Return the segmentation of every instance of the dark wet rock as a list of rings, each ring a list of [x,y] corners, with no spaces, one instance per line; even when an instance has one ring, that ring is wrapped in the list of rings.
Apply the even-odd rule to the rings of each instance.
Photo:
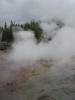
[[[17,85],[15,81],[10,81],[12,82],[8,82],[4,85],[4,89],[8,92],[12,93],[16,91],[16,89]]]
[[[36,100],[56,100],[56,99],[48,95],[43,95],[37,98],[39,99]]]
[[[40,93],[42,93],[46,90],[42,89],[41,88]]]
[[[67,77],[66,77],[63,82],[63,83],[67,84],[71,84],[69,83],[74,84],[75,84],[75,75],[71,75]]]
[[[65,87],[61,89],[63,90],[63,92],[67,95],[75,94],[75,89],[73,88]]]

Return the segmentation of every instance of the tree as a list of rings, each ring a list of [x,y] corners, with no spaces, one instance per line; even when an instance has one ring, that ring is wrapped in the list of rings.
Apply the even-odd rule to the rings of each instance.
[[[2,42],[9,42],[9,43],[13,42],[14,38],[13,36],[12,25],[12,21],[9,27],[7,27],[7,23],[5,22],[4,28],[2,34]]]
[[[9,42],[13,42],[14,40],[13,31],[12,27],[13,29],[13,22],[11,20],[11,23],[9,27],[9,37],[8,35],[9,39]]]
[[[40,27],[40,23],[38,22],[33,21],[30,23],[23,24],[25,25],[23,26],[24,30],[30,30],[34,31],[34,35],[37,40],[37,42],[40,42],[42,38],[43,34],[43,31]]]

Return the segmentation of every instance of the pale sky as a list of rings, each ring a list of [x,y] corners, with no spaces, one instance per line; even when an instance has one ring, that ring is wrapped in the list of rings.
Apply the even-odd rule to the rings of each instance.
[[[38,20],[40,19],[44,20],[46,19],[57,18],[65,20],[68,22],[69,21],[70,23],[75,22],[75,0],[0,0],[0,24],[4,23],[6,19],[7,23],[8,22],[11,20],[16,21],[18,23],[22,23],[33,20],[34,19]]]

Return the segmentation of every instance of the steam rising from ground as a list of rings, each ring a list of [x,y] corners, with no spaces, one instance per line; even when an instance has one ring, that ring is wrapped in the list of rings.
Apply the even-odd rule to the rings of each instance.
[[[16,62],[17,60],[17,62],[26,61],[38,60],[42,59],[47,60],[51,59],[52,60],[67,61],[71,59],[71,58],[75,56],[75,29],[72,27],[66,25],[61,28],[60,28],[56,30],[54,29],[58,27],[54,25],[54,26],[51,30],[49,29],[48,33],[46,30],[45,35],[49,35],[52,36],[52,40],[46,43],[42,41],[40,44],[36,44],[36,43],[33,32],[31,31],[20,31],[16,33],[15,39],[15,43],[13,44],[13,48],[9,56],[10,60],[12,60]],[[47,31],[49,27],[48,25],[47,29]],[[51,31],[52,29],[52,33]],[[52,35],[53,33],[53,37]]]
[[[37,45],[36,40],[32,31],[21,31],[14,33],[15,39],[15,40],[12,46],[12,49],[8,55],[4,56],[4,58],[8,57],[8,58],[5,63],[2,64],[0,68],[1,71],[0,76],[0,81],[4,82],[2,84],[6,81],[6,84],[10,79],[12,83],[13,78],[14,79],[18,82],[23,80],[23,77],[25,81],[25,79],[31,77],[27,83],[25,84],[23,89],[24,93],[22,92],[21,88],[20,89],[21,85],[19,88],[21,91],[21,92],[19,91],[15,97],[17,98],[19,92],[23,94],[18,96],[20,97],[21,99],[28,96],[27,100],[31,99],[31,100],[35,99],[36,93],[38,96],[38,93],[42,93],[43,91],[39,91],[42,89],[43,90],[44,89],[45,90],[44,92],[47,92],[48,90],[49,95],[53,95],[51,97],[55,96],[54,97],[54,99],[60,100],[60,96],[62,100],[65,98],[71,100],[71,98],[74,100],[75,98],[75,94],[74,96],[75,90],[75,64],[75,0],[12,0],[14,1],[9,3],[9,0],[1,0],[1,4],[0,8],[3,7],[4,7],[3,12],[1,15],[2,19],[5,14],[6,11],[7,15],[7,19],[15,18],[16,22],[20,23],[21,22],[31,21],[33,19],[37,20],[42,19],[40,26],[43,30],[44,34],[44,40],[43,40],[38,44]],[[11,88],[12,90],[12,84],[9,84],[6,89],[6,93],[7,91],[7,89]],[[1,88],[1,93],[5,94],[3,96],[6,100],[6,96],[4,90],[3,93]],[[59,20],[62,24],[60,27],[57,23]],[[48,38],[52,38],[52,40],[51,41],[47,41]],[[19,69],[15,71],[11,69],[15,69],[17,68]],[[10,12],[10,7],[13,10],[11,11]],[[36,75],[41,75],[37,77],[36,76]],[[5,1],[8,2],[8,3],[3,2]],[[18,71],[18,76],[16,75],[17,73]],[[33,75],[36,77],[32,77]],[[11,3],[12,6],[10,6]],[[47,73],[44,72],[48,71],[47,72]],[[14,4],[15,1],[15,6]],[[25,7],[26,9],[23,8]],[[21,75],[21,80],[20,78]],[[7,6],[7,10],[6,8]],[[29,70],[29,74],[28,72]],[[26,85],[26,89],[25,87]],[[35,95],[34,93],[35,91]],[[26,96],[25,94],[26,92]]]
[[[75,55],[75,9],[75,1],[73,0],[43,0],[45,1],[36,0],[36,1],[34,0],[26,2],[23,0],[18,3],[16,1],[15,5],[17,5],[17,8],[19,3],[22,4],[26,3],[27,4],[26,8],[27,6],[28,11],[24,10],[24,11],[23,14],[20,13],[20,10],[22,13],[22,9],[24,9],[25,5],[24,4],[22,8],[20,5],[19,6],[19,14],[22,15],[24,15],[24,18],[23,17],[20,18],[23,20],[24,23],[25,19],[23,19],[27,17],[27,18],[30,22],[31,19],[40,20],[38,19],[42,20],[41,25],[40,25],[44,32],[44,35],[45,39],[49,37],[53,39],[47,43],[43,42],[43,41],[39,44],[37,45],[34,37],[33,32],[29,31],[21,31],[16,33],[17,35],[15,37],[15,42],[12,47],[14,47],[13,48],[9,56],[9,59],[15,61],[21,61],[32,60],[45,59],[60,60],[58,59],[62,60],[60,61],[65,60],[63,61],[68,60]],[[64,23],[65,24],[61,27],[58,27],[57,22],[58,21],[60,21]],[[26,17],[25,17],[24,13],[25,11],[26,16]],[[28,17],[29,15],[31,17]],[[32,2],[32,4],[30,3]],[[31,7],[30,5],[31,4]],[[13,8],[13,5],[12,6]]]

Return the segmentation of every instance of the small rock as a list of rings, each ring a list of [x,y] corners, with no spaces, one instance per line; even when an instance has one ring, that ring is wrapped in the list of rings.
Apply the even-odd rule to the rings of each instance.
[[[36,100],[56,100],[54,98],[47,95],[43,95],[37,98],[39,99]]]

